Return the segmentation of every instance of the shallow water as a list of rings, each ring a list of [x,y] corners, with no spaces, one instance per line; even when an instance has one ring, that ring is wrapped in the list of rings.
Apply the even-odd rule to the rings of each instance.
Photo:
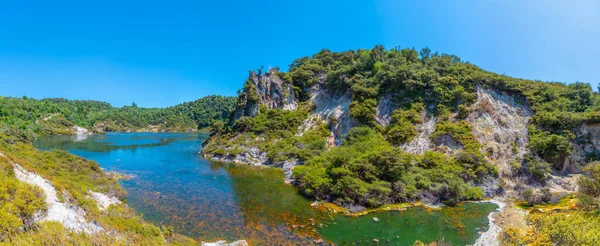
[[[360,241],[369,245],[375,238],[383,244],[398,245],[411,245],[416,240],[431,241],[443,238],[454,245],[472,244],[478,236],[478,232],[487,229],[487,215],[497,207],[492,204],[468,204],[458,207],[432,211],[416,208],[401,212],[382,212],[354,218],[330,214],[310,207],[311,201],[298,193],[295,188],[283,183],[283,172],[275,168],[263,168],[213,162],[202,158],[198,153],[207,135],[192,133],[111,133],[104,135],[94,135],[82,140],[71,136],[56,136],[40,138],[33,143],[39,149],[63,149],[75,154],[98,162],[104,169],[136,175],[130,180],[120,182],[128,192],[127,203],[151,222],[174,227],[176,232],[206,241],[219,239],[232,240],[245,239],[253,245],[264,245],[283,244],[293,242],[305,245],[319,238],[342,245]],[[374,216],[380,218],[379,222],[372,221]]]

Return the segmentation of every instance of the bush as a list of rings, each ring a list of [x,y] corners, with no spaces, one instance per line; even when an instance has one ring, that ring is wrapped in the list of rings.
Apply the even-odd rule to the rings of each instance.
[[[308,159],[303,166],[299,166],[294,169],[294,176],[297,180],[299,188],[309,195],[314,196],[319,199],[327,199],[342,204],[352,203],[371,207],[375,207],[390,202],[404,202],[413,200],[420,194],[433,194],[442,201],[451,204],[466,200],[475,200],[483,198],[483,191],[479,188],[469,186],[461,177],[466,169],[453,159],[439,153],[427,152],[421,157],[417,157],[417,166],[413,166],[414,158],[398,149],[393,147],[383,139],[382,135],[367,127],[358,127],[353,129],[348,133],[343,145],[320,154]]]
[[[547,162],[554,163],[557,169],[563,162],[564,157],[565,157],[573,152],[573,147],[570,145],[568,136],[553,134],[547,131],[534,131],[534,133],[530,135],[529,148],[535,152]]]
[[[545,187],[540,190],[540,198],[539,198],[541,202],[545,203],[549,203],[552,199],[552,194],[549,188]]]
[[[416,124],[422,123],[422,118],[420,112],[424,110],[422,104],[418,103],[412,105],[411,109],[407,110],[397,109],[393,112],[390,123],[387,127],[386,132],[388,140],[393,144],[398,145],[409,141],[413,139],[417,134],[415,127]]]
[[[524,201],[530,206],[532,206],[538,203],[537,197],[534,190],[531,189],[527,189],[523,191],[521,195]]]
[[[9,212],[10,208],[7,206],[2,206],[0,210],[0,241],[6,241],[11,240],[11,237],[16,234],[20,231],[20,227],[23,226],[22,220],[14,214]]]
[[[544,182],[549,176],[549,174],[551,170],[551,165],[545,161],[537,157],[530,154],[527,154],[524,159],[525,163],[523,171],[530,176],[542,182]]]
[[[587,195],[594,197],[600,197],[600,162],[592,162],[587,165],[584,169],[584,173],[588,176],[581,176],[578,180],[579,191]]]

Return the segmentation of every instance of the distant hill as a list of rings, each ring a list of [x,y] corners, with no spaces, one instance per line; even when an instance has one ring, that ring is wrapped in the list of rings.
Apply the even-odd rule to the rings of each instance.
[[[116,108],[105,102],[92,101],[70,100],[60,98],[38,100],[24,97],[22,98],[0,97],[0,131],[25,139],[31,139],[36,136],[42,135],[65,134],[74,134],[76,130],[75,126],[80,127],[96,132],[123,131],[191,131],[207,127],[216,121],[227,121],[230,113],[234,109],[235,98],[212,95],[190,102],[166,108],[140,108],[135,105]]]

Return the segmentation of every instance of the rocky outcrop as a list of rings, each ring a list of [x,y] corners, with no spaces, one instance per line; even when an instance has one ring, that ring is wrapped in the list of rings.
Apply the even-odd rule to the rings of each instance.
[[[443,152],[447,154],[453,154],[458,151],[464,149],[464,146],[458,141],[455,138],[448,134],[442,134],[433,139],[433,144],[435,144],[436,150]]]
[[[564,173],[571,173],[580,172],[582,168],[586,161],[590,157],[594,157],[597,159],[600,155],[600,124],[582,124],[576,132],[575,130],[576,137],[575,141],[571,145],[573,146],[574,152],[570,155],[566,157],[562,163],[561,171]]]
[[[47,180],[37,174],[28,171],[16,163],[11,162],[14,168],[15,175],[19,181],[41,188],[45,195],[45,200],[48,206],[48,210],[46,214],[37,218],[37,221],[56,221],[61,223],[65,227],[74,231],[87,233],[90,234],[105,230],[99,224],[92,222],[87,222],[85,218],[85,211],[82,209],[66,202],[61,202],[58,197],[57,192],[53,185]],[[0,156],[4,156],[1,152]]]
[[[346,134],[353,127],[357,125],[357,123],[350,115],[349,109],[352,98],[350,91],[333,91],[325,88],[320,83],[311,88],[310,93],[311,97],[310,101],[314,105],[314,109],[309,116],[304,125],[300,127],[301,129],[308,130],[317,125],[316,124],[310,125],[310,123],[318,122],[333,123],[331,131],[333,132],[336,145],[340,145],[342,136]]]
[[[89,130],[85,128],[78,126],[77,126],[72,127],[72,128],[75,134],[75,141],[82,141],[88,138],[89,135],[91,134]]]
[[[409,142],[400,146],[401,149],[409,153],[413,154],[417,154],[421,155],[422,154],[429,149],[432,144],[430,136],[435,130],[436,117],[430,117],[422,123],[416,126],[418,135]],[[427,113],[426,115],[422,118],[427,118]]]
[[[247,148],[245,152],[240,153],[232,155],[222,155],[204,154],[204,157],[217,161],[238,163],[242,163],[256,166],[265,165],[269,165],[267,154],[266,152],[262,152],[258,147],[251,147]],[[228,154],[233,148],[225,148]]]
[[[502,92],[477,86],[477,101],[472,107],[473,109],[467,120],[471,123],[474,137],[482,146],[481,152],[485,154],[486,158],[498,168],[501,173],[506,173],[510,172],[510,163],[514,161],[521,162],[524,155],[529,152],[527,148],[528,142],[528,123],[532,115],[531,111],[528,104],[525,100],[518,100],[515,96]]]
[[[114,197],[110,197],[104,194],[96,192],[90,191],[88,192],[91,194],[91,198],[96,202],[98,207],[101,211],[105,210],[111,205],[116,204],[120,204],[122,203],[118,198]]]
[[[292,175],[294,167],[302,163],[298,160],[288,160],[280,162],[274,162],[270,160],[267,156],[267,152],[260,151],[259,147],[251,147],[247,148],[247,152],[240,153],[236,154],[220,155],[208,154],[204,153],[205,158],[223,162],[229,162],[241,164],[246,164],[254,166],[268,166],[282,168],[284,172],[285,183],[292,183],[293,181]],[[226,148],[226,152],[230,153],[231,148]]]
[[[378,104],[376,110],[376,117],[375,119],[378,124],[382,126],[386,126],[390,123],[392,114],[397,108],[399,108],[400,104],[393,100],[396,97],[398,97],[402,95],[397,95],[387,94],[383,96],[378,100]]]
[[[249,78],[243,92],[238,99],[238,104],[235,109],[231,119],[231,123],[244,116],[253,117],[259,113],[260,105],[263,105],[269,109],[280,108],[286,110],[293,110],[297,109],[298,105],[292,86],[289,82],[283,80],[277,75],[277,71],[272,69],[264,74],[251,71]]]

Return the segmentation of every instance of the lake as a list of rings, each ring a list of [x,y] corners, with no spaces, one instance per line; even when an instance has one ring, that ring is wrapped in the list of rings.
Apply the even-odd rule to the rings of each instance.
[[[38,138],[33,145],[42,150],[62,149],[79,156],[98,162],[105,170],[134,175],[132,179],[119,182],[128,193],[126,202],[146,219],[160,225],[173,226],[176,232],[204,241],[213,241],[220,239],[231,241],[245,239],[252,245],[297,244],[311,244],[320,239],[340,245],[348,245],[359,242],[368,245],[376,238],[382,245],[411,245],[417,240],[428,242],[442,238],[453,245],[465,245],[474,243],[480,232],[488,229],[487,215],[496,209],[496,205],[489,203],[468,203],[460,206],[435,210],[412,208],[405,211],[377,212],[355,218],[334,214],[311,207],[312,200],[300,194],[293,186],[284,184],[282,170],[275,168],[252,167],[244,165],[214,162],[204,159],[199,153],[202,142],[209,136],[199,133],[111,133],[103,135],[92,135],[86,138],[78,138],[74,136],[55,136]],[[375,222],[372,217],[378,217],[379,221]]]

